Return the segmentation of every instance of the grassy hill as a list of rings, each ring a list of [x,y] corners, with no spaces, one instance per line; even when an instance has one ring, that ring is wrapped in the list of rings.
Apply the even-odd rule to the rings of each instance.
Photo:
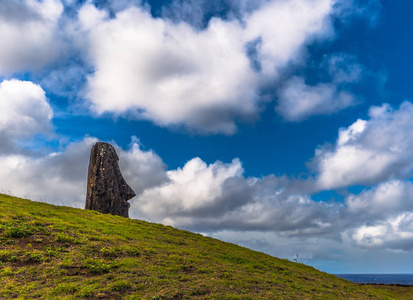
[[[87,299],[260,299],[390,299],[413,298],[413,289],[400,287],[378,287],[357,285],[307,266],[276,258],[235,245],[170,227],[89,211],[34,202],[0,194],[0,299]]]

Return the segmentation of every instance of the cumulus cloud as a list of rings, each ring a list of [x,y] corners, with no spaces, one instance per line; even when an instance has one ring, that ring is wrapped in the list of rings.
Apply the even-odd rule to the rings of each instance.
[[[338,239],[336,223],[336,218],[342,206],[338,205],[314,202],[306,194],[299,194],[293,189],[289,188],[290,182],[287,178],[270,176],[261,179],[243,177],[243,169],[239,160],[235,159],[229,164],[218,162],[208,165],[198,158],[189,161],[182,169],[172,170],[166,173],[169,179],[166,183],[144,191],[134,202],[132,209],[140,210],[151,220],[188,229],[200,231],[220,230],[224,229],[237,230],[271,231],[290,236],[327,236]]]
[[[278,104],[276,109],[287,121],[301,121],[313,115],[329,115],[348,107],[357,104],[354,95],[345,91],[339,91],[336,85],[328,83],[321,83],[315,86],[311,86],[306,84],[303,78],[299,77],[293,77],[286,82],[285,82],[278,92]]]
[[[355,246],[372,250],[384,249],[408,251],[412,249],[413,243],[412,211],[413,207],[413,186],[411,181],[390,180],[385,182],[380,183],[371,188],[367,188],[358,194],[351,194],[346,197],[344,202],[345,208],[341,213],[342,236],[347,235],[350,242]]]
[[[275,110],[282,115],[285,120],[295,122],[304,120],[316,115],[330,115],[338,112],[344,109],[358,104],[359,102],[355,96],[350,91],[352,86],[358,83],[362,80],[364,68],[358,61],[356,56],[350,55],[346,53],[333,53],[335,54],[325,55],[321,63],[315,67],[317,72],[322,82],[313,85],[307,84],[303,77],[294,76],[284,81],[279,87],[277,92],[278,98],[278,103]]]
[[[411,182],[407,182],[396,180],[393,180],[381,183],[373,188],[364,191],[357,195],[352,194],[346,197],[345,202],[348,213],[363,216],[362,220],[364,222],[368,220],[382,219],[399,214],[403,212],[411,211],[413,208],[413,186]]]
[[[58,0],[46,0],[42,1],[32,0],[5,0],[1,2],[0,11],[0,39],[2,42],[2,46],[0,50],[0,75],[10,75],[17,72],[37,70],[46,65],[56,60],[59,56],[63,46],[57,37],[58,25],[58,21],[63,11],[63,4]]]
[[[109,17],[107,11],[97,9],[96,6],[90,3],[87,3],[79,10],[78,15],[79,24],[83,30],[89,30],[93,28],[103,21],[105,19]]]
[[[136,116],[149,119],[160,125],[179,125],[183,123],[200,129],[204,127],[211,132],[233,133],[235,130],[234,117],[252,117],[257,111],[255,104],[257,96],[253,87],[255,74],[248,72],[249,60],[238,49],[243,46],[236,33],[240,25],[233,23],[231,27],[219,20],[210,25],[210,31],[199,33],[186,24],[173,25],[161,20],[155,20],[146,12],[139,9],[131,9],[119,14],[117,19],[101,25],[91,35],[93,56],[96,63],[96,72],[88,81],[88,95],[98,113],[108,112],[123,113],[130,109],[134,109]],[[247,82],[243,86],[240,82]]]
[[[169,181],[165,184],[159,187],[145,191],[140,197],[139,201],[139,207],[148,215],[162,218],[167,216],[182,215],[190,216],[197,215],[215,215],[225,211],[225,207],[235,207],[240,204],[235,203],[231,204],[235,199],[229,196],[242,196],[235,184],[231,186],[237,189],[233,190],[231,195],[227,195],[224,186],[225,183],[230,184],[230,180],[242,177],[243,170],[239,160],[234,160],[229,164],[225,164],[218,162],[208,166],[200,158],[195,158],[187,162],[182,169],[168,171],[167,174]],[[246,197],[242,197],[238,200],[241,202]]]
[[[52,129],[51,122],[53,112],[48,102],[44,91],[40,86],[28,81],[14,80],[5,80],[0,83],[0,151],[11,151],[16,141],[23,139],[28,139],[34,135],[42,133],[47,133]]]
[[[277,75],[281,68],[286,66],[287,63],[301,59],[301,52],[306,43],[313,41],[317,38],[325,38],[331,36],[333,32],[331,18],[333,1],[269,1],[253,12],[245,18],[246,26],[245,34],[249,42],[261,37],[259,53],[260,60],[263,67],[261,72],[265,75],[272,76]]]
[[[387,249],[407,251],[413,250],[413,213],[407,212],[394,217],[388,218],[384,220],[376,222],[374,225],[364,225],[354,230],[351,234],[352,239],[357,246],[368,249]]]
[[[356,185],[372,185],[376,183],[385,181],[390,178],[404,178],[409,175],[413,166],[413,158],[410,150],[413,144],[413,140],[410,133],[413,126],[413,104],[409,102],[403,102],[398,109],[393,109],[387,103],[379,107],[374,106],[369,110],[369,120],[359,120],[347,128],[340,129],[338,140],[333,147],[322,147],[316,151],[314,162],[319,173],[317,181],[320,189],[331,189]]]
[[[203,133],[218,133],[233,134],[236,129],[236,122],[255,119],[259,114],[263,99],[260,95],[260,88],[278,78],[280,70],[288,64],[299,59],[305,45],[318,37],[329,35],[332,31],[330,20],[333,2],[329,0],[320,0],[311,2],[301,1],[267,1],[260,8],[245,14],[243,23],[236,19],[225,20],[217,18],[212,18],[205,29],[197,29],[184,22],[175,22],[153,17],[144,9],[133,7],[118,13],[114,19],[103,20],[99,13],[93,13],[97,18],[89,17],[91,25],[100,18],[99,26],[94,26],[89,32],[90,56],[96,71],[88,78],[87,89],[87,97],[91,102],[93,109],[99,114],[110,112],[117,114],[126,114],[131,117],[148,119],[162,126],[182,126]],[[256,45],[255,58],[261,66],[259,72],[252,65],[247,52],[247,45]],[[259,39],[260,43],[251,44]]]
[[[121,171],[128,183],[133,189],[138,196],[146,189],[158,186],[168,181],[168,177],[166,175],[166,166],[159,156],[151,150],[146,151],[142,150],[139,141],[135,137],[133,140],[128,150],[126,151],[115,145],[115,147],[119,157],[119,163]]]

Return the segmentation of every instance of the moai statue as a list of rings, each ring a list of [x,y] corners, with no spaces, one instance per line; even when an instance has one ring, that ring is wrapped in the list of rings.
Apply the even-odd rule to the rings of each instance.
[[[117,154],[113,146],[107,143],[98,142],[92,147],[88,172],[87,192],[86,203],[86,209],[94,210],[103,213],[117,215],[124,217],[129,217],[128,212],[130,205],[127,201],[136,196],[135,192],[132,189],[125,181],[120,171],[118,163],[119,159]]]

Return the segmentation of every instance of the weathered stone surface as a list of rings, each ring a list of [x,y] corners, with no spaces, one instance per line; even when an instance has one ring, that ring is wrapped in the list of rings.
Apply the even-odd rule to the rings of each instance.
[[[98,142],[92,147],[89,165],[86,204],[86,209],[94,210],[103,213],[129,217],[128,212],[130,205],[127,201],[134,197],[136,194],[124,179],[120,171],[118,163],[119,159],[117,154],[113,146],[107,143],[102,143]]]

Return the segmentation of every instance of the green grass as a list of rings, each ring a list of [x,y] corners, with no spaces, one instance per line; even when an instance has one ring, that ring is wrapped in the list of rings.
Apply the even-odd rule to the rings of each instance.
[[[109,215],[103,215],[96,212],[34,202],[0,194],[0,299],[211,299],[413,299],[413,289],[400,287],[367,286],[357,285],[305,265],[276,258],[235,245],[170,227]]]

